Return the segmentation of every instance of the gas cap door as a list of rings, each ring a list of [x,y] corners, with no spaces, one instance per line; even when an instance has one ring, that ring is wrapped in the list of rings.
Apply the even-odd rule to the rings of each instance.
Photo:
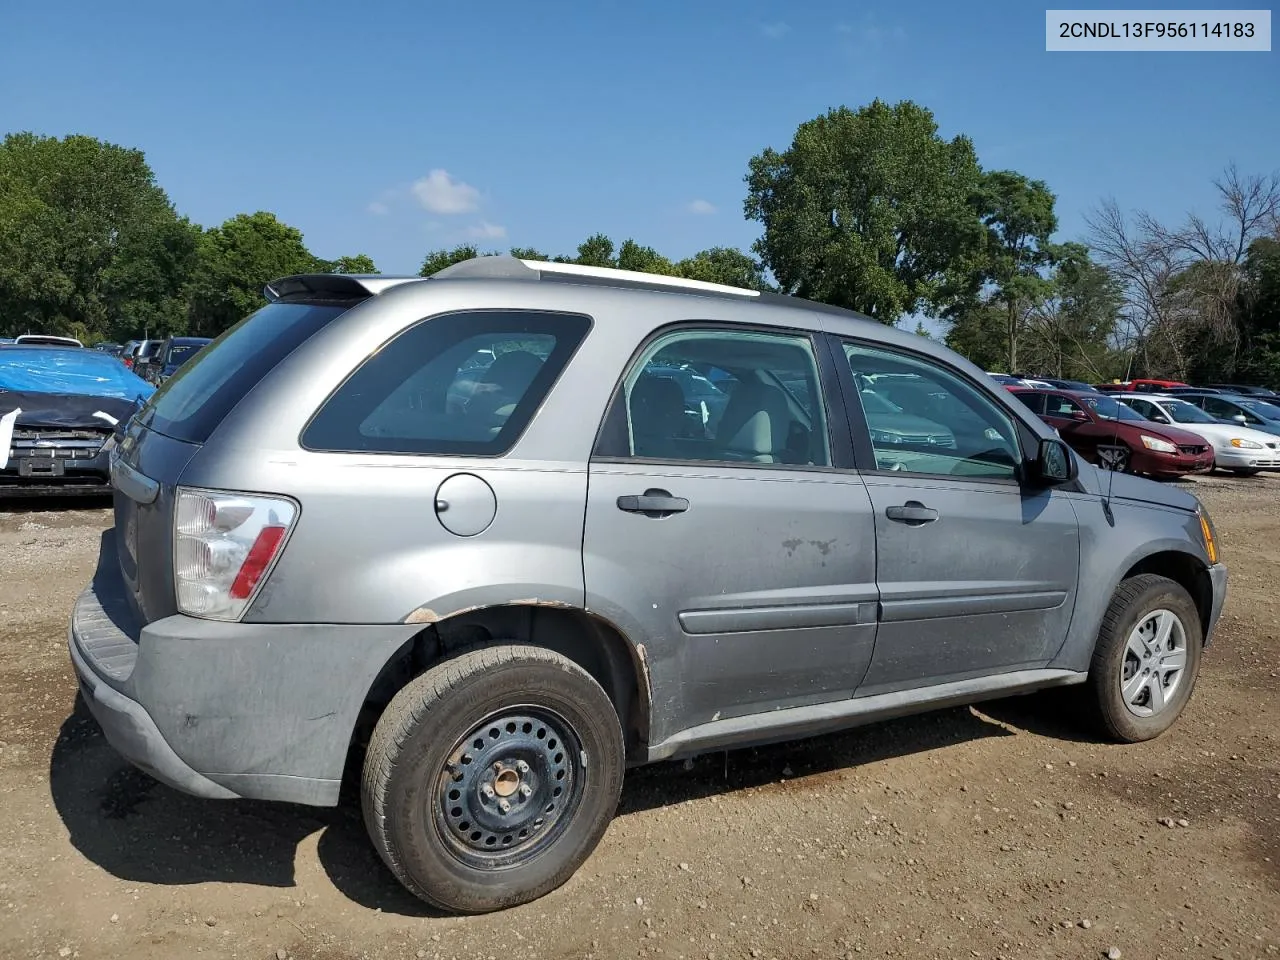
[[[486,481],[472,474],[460,473],[451,476],[441,483],[436,493],[434,507],[438,520],[445,529],[459,537],[471,537],[481,533],[490,526],[496,514],[497,503],[495,493]]]

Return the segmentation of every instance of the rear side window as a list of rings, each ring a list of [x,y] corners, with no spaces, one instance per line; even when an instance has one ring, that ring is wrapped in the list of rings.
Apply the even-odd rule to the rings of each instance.
[[[591,320],[583,315],[525,311],[473,311],[432,317],[408,328],[373,354],[332,394],[304,430],[300,443],[311,450],[388,453],[502,455],[514,445],[590,328]]]
[[[275,302],[264,307],[228,329],[159,388],[138,419],[158,432],[191,443],[204,443],[235,405],[272,370],[281,360],[328,323],[353,305]]]

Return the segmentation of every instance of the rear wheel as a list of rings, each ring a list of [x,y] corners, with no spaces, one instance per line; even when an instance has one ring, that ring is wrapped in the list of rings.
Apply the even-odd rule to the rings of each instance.
[[[623,776],[623,740],[613,703],[593,678],[571,661],[546,649],[516,644],[475,649],[431,669],[400,690],[378,722],[367,751],[362,784],[362,805],[367,829],[383,861],[409,890],[432,905],[454,912],[480,913],[521,904],[540,897],[564,883],[588,857],[602,837],[617,807]]]
[[[1089,701],[1103,732],[1122,742],[1139,742],[1157,737],[1174,724],[1191,696],[1200,666],[1203,638],[1199,613],[1189,593],[1180,584],[1158,575],[1143,574],[1121,582],[1105,615],[1091,665],[1088,686]]]

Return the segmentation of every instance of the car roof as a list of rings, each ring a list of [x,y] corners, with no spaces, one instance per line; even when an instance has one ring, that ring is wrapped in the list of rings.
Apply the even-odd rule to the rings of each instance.
[[[393,298],[416,295],[417,290],[443,289],[445,284],[472,284],[512,286],[518,284],[555,286],[558,300],[564,300],[561,309],[580,309],[588,314],[607,307],[618,298],[644,298],[651,304],[670,308],[674,297],[687,298],[700,302],[717,301],[747,308],[734,314],[725,322],[823,329],[929,355],[953,364],[958,362],[980,374],[985,372],[954,351],[941,344],[851,310],[790,296],[725,285],[618,269],[565,264],[496,255],[477,257],[454,264],[428,277],[403,275],[299,274],[272,280],[262,290],[268,301],[306,300],[359,301],[387,295]],[[687,319],[700,319],[697,312],[689,312]],[[827,319],[821,323],[815,314]]]

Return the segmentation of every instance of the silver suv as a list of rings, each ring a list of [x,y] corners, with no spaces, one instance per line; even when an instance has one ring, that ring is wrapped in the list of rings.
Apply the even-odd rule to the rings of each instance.
[[[68,644],[85,699],[116,749],[162,782],[196,795],[335,805],[352,757],[369,834],[390,871],[417,896],[448,911],[481,912],[529,901],[561,885],[590,855],[614,814],[626,766],[817,734],[897,715],[1073,683],[1107,735],[1132,743],[1163,733],[1187,703],[1226,589],[1210,519],[1186,491],[1092,468],[980,369],[931,341],[820,304],[705,283],[491,256],[421,278],[308,275],[272,282],[265,307],[241,321],[163,385],[123,431],[112,453],[116,526],[104,535],[98,571],[75,605]]]

